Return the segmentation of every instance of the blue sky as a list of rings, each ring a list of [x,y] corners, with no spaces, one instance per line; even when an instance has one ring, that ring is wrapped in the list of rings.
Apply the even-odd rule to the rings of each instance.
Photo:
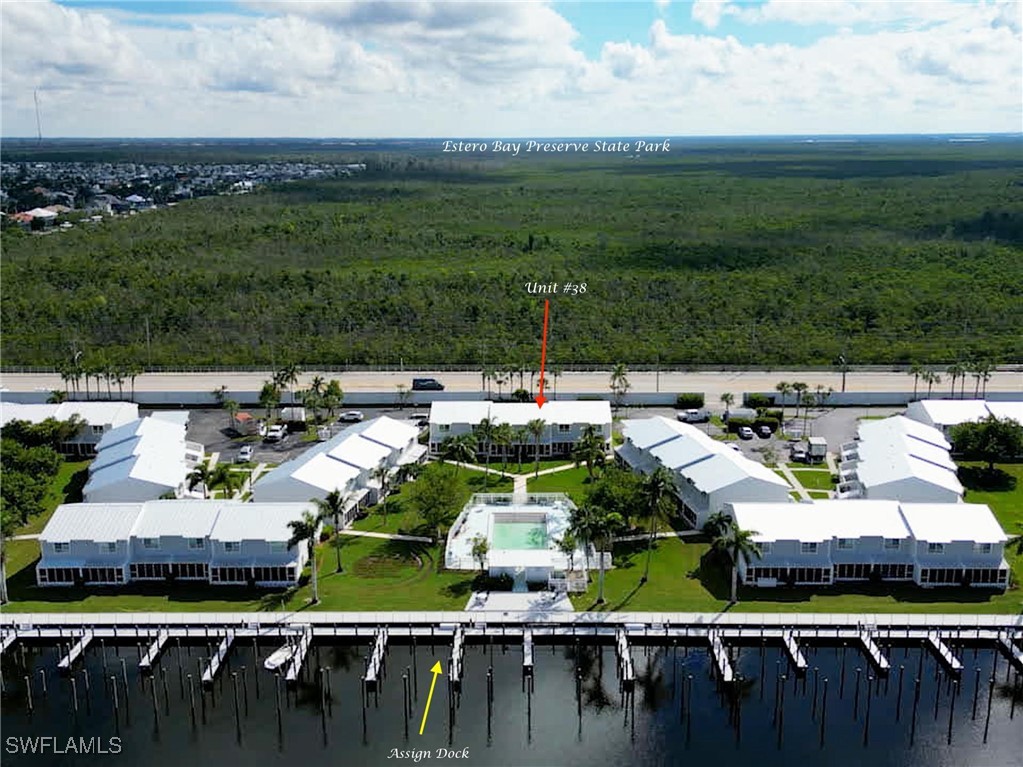
[[[5,135],[32,135],[36,131],[33,92],[38,92],[47,135],[202,136],[415,136],[674,135],[971,133],[1019,131],[1023,118],[1019,95],[1023,87],[1020,0],[728,0],[583,2],[452,2],[445,0],[331,2],[279,0],[223,2],[125,2],[121,0],[6,0],[0,4],[3,53],[0,111]]]

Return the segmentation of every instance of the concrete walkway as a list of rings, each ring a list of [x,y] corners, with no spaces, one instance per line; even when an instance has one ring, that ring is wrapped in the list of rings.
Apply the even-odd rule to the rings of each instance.
[[[355,537],[364,537],[393,540],[413,542],[433,543],[433,538],[398,534],[394,534],[378,533],[366,531],[349,530],[340,530],[338,534]]]
[[[684,539],[703,535],[702,531],[696,530],[688,530],[684,531],[680,531],[660,532],[655,535],[657,539],[674,538]],[[640,534],[613,538],[615,543],[648,540],[650,534]]]
[[[793,489],[797,491],[802,499],[811,500],[811,497],[808,492],[799,481],[789,467],[784,464],[778,464],[777,468],[793,488]]]
[[[38,540],[41,534],[28,534],[9,536],[6,540],[13,541]]]

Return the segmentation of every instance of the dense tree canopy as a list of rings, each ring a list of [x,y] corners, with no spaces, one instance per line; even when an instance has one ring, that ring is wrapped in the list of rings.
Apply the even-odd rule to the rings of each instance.
[[[840,355],[851,363],[941,363],[971,356],[1005,362],[1023,360],[1023,209],[1016,146],[903,145],[839,148],[817,145],[686,151],[659,159],[606,160],[587,156],[515,163],[477,163],[457,173],[429,160],[375,165],[359,178],[295,183],[247,196],[210,198],[49,236],[3,233],[3,364],[53,366],[82,349],[87,358],[122,357],[147,366],[252,365],[278,367],[284,357],[304,365],[499,365],[536,352],[545,296],[527,293],[527,282],[587,283],[585,295],[552,295],[548,360],[560,364],[835,364]]]

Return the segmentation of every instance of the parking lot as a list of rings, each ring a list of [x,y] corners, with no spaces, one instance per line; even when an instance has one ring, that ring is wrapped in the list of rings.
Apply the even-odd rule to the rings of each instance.
[[[253,462],[278,464],[295,458],[317,443],[303,439],[302,433],[290,434],[280,443],[264,443],[260,437],[236,437],[230,429],[230,419],[225,411],[218,409],[191,409],[187,438],[204,445],[207,453],[218,452],[221,460],[232,462],[243,444],[251,444],[254,448]],[[843,443],[855,439],[858,420],[864,416],[883,417],[901,412],[903,408],[892,407],[811,409],[806,421],[807,435],[825,437],[830,452],[837,452]],[[777,459],[782,460],[786,458],[790,443],[773,434],[769,439],[756,436],[751,439],[730,441],[748,457],[763,462],[765,450],[773,450]],[[414,413],[429,413],[427,408],[361,407],[361,411],[367,420],[383,415],[398,419],[407,419]],[[644,418],[658,416],[676,419],[676,409],[662,407],[642,408],[622,408],[616,415],[622,418]],[[787,408],[786,430],[790,435],[802,433],[803,418],[793,419],[794,409]],[[712,423],[693,424],[711,436],[721,436],[724,430]],[[347,425],[336,421],[330,425],[331,434],[335,434]],[[261,411],[251,411],[257,417],[266,415]],[[139,411],[144,415],[153,411]]]

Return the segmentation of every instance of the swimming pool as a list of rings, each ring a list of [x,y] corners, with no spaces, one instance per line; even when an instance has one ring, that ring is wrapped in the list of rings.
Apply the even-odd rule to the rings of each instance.
[[[499,521],[495,519],[493,523],[492,538],[491,544],[493,549],[514,550],[529,550],[546,549],[548,545],[546,522],[542,520],[518,521]]]

